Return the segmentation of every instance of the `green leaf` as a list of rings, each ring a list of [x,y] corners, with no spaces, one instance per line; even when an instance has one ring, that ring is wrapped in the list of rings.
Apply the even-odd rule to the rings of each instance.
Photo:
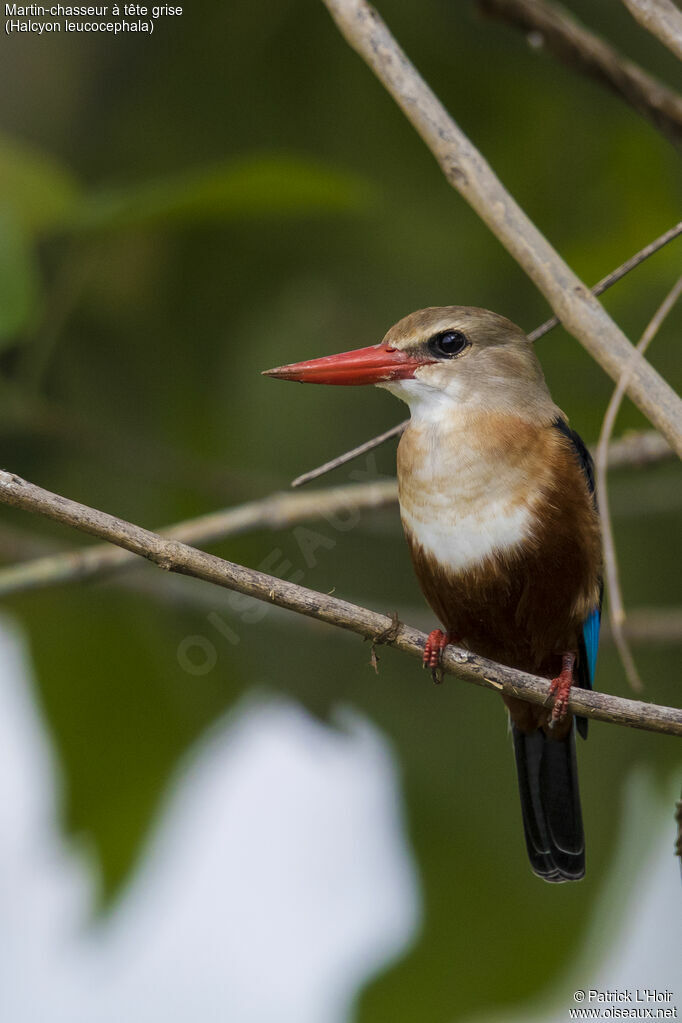
[[[39,292],[39,281],[32,248],[27,231],[13,211],[9,208],[0,206],[0,346],[25,328],[37,307]]]
[[[0,136],[0,195],[28,231],[44,231],[60,225],[71,215],[78,196],[78,187],[73,177],[57,160],[31,147],[4,136]]]
[[[248,157],[228,161],[206,169],[200,169],[130,188],[106,191],[93,194],[78,218],[79,225],[86,228],[131,227],[165,224],[196,224],[276,216],[293,217],[315,213],[332,213],[352,211],[365,208],[373,198],[370,185],[359,177],[323,164],[295,156],[274,155]]]

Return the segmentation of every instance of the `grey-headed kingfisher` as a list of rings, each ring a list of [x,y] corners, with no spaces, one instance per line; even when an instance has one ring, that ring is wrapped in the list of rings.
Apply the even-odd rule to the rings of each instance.
[[[267,375],[286,380],[341,385],[373,384],[390,391],[409,405],[411,418],[398,447],[397,468],[401,517],[416,574],[427,601],[445,629],[432,631],[424,650],[424,663],[436,668],[444,645],[452,641],[493,660],[552,680],[553,706],[541,706],[504,696],[511,719],[526,844],[533,872],[552,883],[582,878],[585,868],[584,836],[578,787],[573,716],[565,712],[571,684],[591,688],[595,668],[601,605],[601,542],[590,455],[551,397],[534,349],[521,329],[502,316],[480,308],[453,306],[420,310],[397,322],[379,345],[269,370]],[[585,737],[587,721],[578,717],[576,728]]]

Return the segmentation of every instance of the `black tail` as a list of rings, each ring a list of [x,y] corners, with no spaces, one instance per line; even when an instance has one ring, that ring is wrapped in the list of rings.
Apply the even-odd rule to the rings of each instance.
[[[574,730],[563,740],[548,739],[542,729],[526,734],[512,726],[525,837],[530,863],[535,874],[550,882],[559,882],[582,879],[585,872],[585,846],[578,785]]]

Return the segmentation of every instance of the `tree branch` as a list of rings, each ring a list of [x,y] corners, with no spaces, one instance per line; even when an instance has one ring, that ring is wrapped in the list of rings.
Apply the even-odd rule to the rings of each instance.
[[[627,467],[642,467],[672,458],[676,455],[665,439],[655,431],[635,431],[625,434],[619,439],[611,443],[608,450],[608,468],[613,469]]]
[[[161,530],[159,536],[192,544],[211,544],[232,536],[261,529],[281,529],[315,518],[332,518],[352,510],[375,509],[397,502],[397,482],[393,479],[360,485],[356,484],[298,494],[274,494],[264,499],[178,523]],[[0,569],[0,597],[36,589],[108,575],[131,567],[138,559],[127,550],[106,543],[81,549],[61,552]]]
[[[340,30],[352,47],[362,56],[391,94],[437,159],[449,183],[459,191],[508,250],[544,295],[563,324],[584,346],[611,377],[617,381],[634,350],[625,336],[586,287],[558,255],[498,180],[492,170],[419,75],[377,14],[364,0],[323,0]],[[628,395],[668,440],[678,453],[682,456],[682,402],[671,388],[641,356],[637,354],[634,371],[628,386]]]
[[[123,520],[42,489],[8,472],[0,471],[0,502],[42,515],[115,544],[167,570],[194,577],[356,633],[378,644],[387,644],[417,657],[422,657],[426,635],[421,632],[364,608],[216,557]],[[579,689],[571,692],[568,710],[590,718],[673,735],[682,735],[682,710],[637,702]],[[538,704],[549,699],[549,681],[495,663],[451,645],[443,654],[443,671],[475,684]]]
[[[625,5],[637,21],[653,34],[682,61],[682,13],[672,0],[622,0]]]
[[[618,52],[613,46],[586,28],[561,7],[538,0],[478,0],[478,7],[484,14],[504,21],[530,34],[530,38],[564,63],[611,89],[651,123],[677,147],[682,146],[682,97]]]
[[[126,559],[126,567],[133,571],[132,575],[116,571],[113,584],[129,592],[178,607],[216,609],[217,599],[214,591],[200,585],[188,585],[186,579],[153,573],[134,571],[136,567],[144,565],[140,558],[109,544],[102,544],[97,547],[122,553]],[[636,645],[679,645],[682,641],[682,606],[631,607],[624,625],[626,637]],[[51,557],[60,552],[54,539],[3,523],[0,526],[0,558],[11,558],[19,555],[23,558]],[[413,617],[419,622],[427,617],[425,608],[409,607],[398,608],[401,618]],[[607,620],[603,621],[599,644],[607,646],[614,642]],[[300,616],[295,623],[308,625],[308,620]],[[348,488],[361,491],[364,487]],[[21,567],[28,569],[31,565],[27,564]]]
[[[636,607],[630,609],[624,625],[624,631],[626,638],[634,644],[669,645],[677,645],[682,643],[682,608],[676,607],[656,607],[650,608]],[[608,623],[604,622],[602,627],[605,641],[614,642]]]
[[[397,482],[393,479],[363,484],[354,484],[299,494],[273,494],[263,499],[175,524],[159,531],[159,535],[188,543],[206,545],[218,542],[228,537],[260,529],[282,529],[312,519],[331,519],[342,514],[385,507],[397,503]],[[105,543],[76,550],[64,551],[36,557],[32,560],[0,568],[0,597],[113,574],[135,565],[136,558],[128,552]],[[674,455],[667,442],[654,431],[628,434],[609,447],[609,466],[646,465]],[[374,446],[388,435],[382,435],[360,447]],[[407,424],[401,424],[388,434],[402,429]],[[346,454],[341,461],[349,460]]]

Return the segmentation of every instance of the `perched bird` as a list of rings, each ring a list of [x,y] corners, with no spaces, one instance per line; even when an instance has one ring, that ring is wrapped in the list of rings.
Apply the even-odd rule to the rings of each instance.
[[[446,631],[433,630],[424,649],[424,664],[437,668],[443,647],[452,641],[495,661],[551,679],[552,707],[541,706],[504,696],[511,719],[526,844],[533,872],[552,883],[582,878],[585,868],[584,836],[578,788],[573,717],[565,712],[571,684],[591,689],[595,667],[601,607],[601,545],[590,454],[551,397],[534,349],[521,329],[502,316],[480,308],[451,306],[419,310],[398,322],[376,346],[268,370],[266,375],[289,380],[337,385],[376,384],[408,403],[412,415],[398,447],[397,468],[401,517],[415,570],[424,595]],[[577,731],[586,736],[587,720],[576,719]]]

